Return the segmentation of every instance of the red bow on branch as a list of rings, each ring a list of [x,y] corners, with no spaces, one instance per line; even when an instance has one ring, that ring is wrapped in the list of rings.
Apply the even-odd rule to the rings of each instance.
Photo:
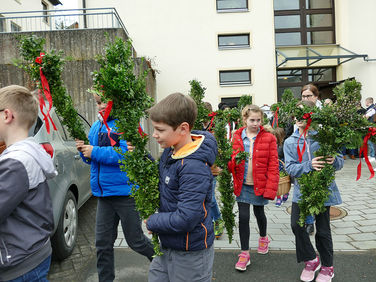
[[[50,108],[46,109],[46,113],[44,112],[44,108],[46,108],[46,105],[43,97],[41,91],[39,91],[38,96],[39,100],[39,104],[42,115],[43,115],[46,126],[46,130],[49,135],[50,131],[49,119],[55,131],[57,130],[57,129],[50,115],[50,111],[53,105],[53,102],[52,97],[50,91],[48,82],[44,74],[43,75],[42,67],[39,68],[40,72],[41,83],[42,89],[46,98],[49,103],[49,107]],[[35,59],[36,64],[42,64],[42,59],[45,54],[46,53],[40,53],[40,56]]]
[[[374,177],[375,173],[371,164],[368,158],[368,152],[367,143],[368,141],[371,137],[372,136],[376,135],[376,128],[375,128],[372,127],[368,129],[368,132],[366,136],[364,137],[363,144],[360,149],[359,151],[359,155],[360,161],[357,168],[357,179],[355,180],[359,180],[361,175],[361,157],[362,153],[363,153],[367,166],[371,174],[370,179]]]
[[[108,136],[110,140],[111,146],[115,146],[116,142],[114,139],[110,137],[111,130],[108,125],[107,120],[109,116],[112,109],[113,103],[113,101],[109,101],[108,100],[107,105],[104,111],[99,111],[99,114],[102,116],[104,125],[105,125],[108,133]],[[148,135],[142,130],[142,129],[140,125],[138,127],[138,131],[141,136],[144,137]],[[124,134],[122,133],[115,133],[114,131],[114,134],[119,135]]]
[[[279,127],[278,122],[278,115],[279,107],[277,107],[275,112],[274,114],[274,118],[272,124],[272,128],[274,128],[274,124],[276,123],[276,127]]]
[[[297,150],[299,161],[300,162],[302,161],[303,155],[305,151],[306,148],[306,144],[305,140],[307,133],[312,121],[311,115],[314,114],[311,112],[309,113],[305,113],[302,118],[307,121],[306,127],[304,129],[302,133],[299,137],[297,145]],[[303,135],[304,137],[304,144],[302,150],[301,152],[300,150],[299,143],[300,139]]]
[[[208,127],[208,131],[210,131],[212,127],[214,119],[217,114],[217,112],[213,112],[209,114],[208,113],[208,117],[211,117],[209,129]]]

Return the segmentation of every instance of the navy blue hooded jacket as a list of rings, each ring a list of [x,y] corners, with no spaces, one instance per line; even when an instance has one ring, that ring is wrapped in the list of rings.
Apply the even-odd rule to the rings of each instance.
[[[159,179],[160,201],[159,213],[151,215],[147,222],[147,229],[158,234],[161,241],[162,247],[185,251],[193,251],[202,250],[209,247],[213,244],[214,238],[213,226],[211,216],[208,214],[210,209],[212,193],[212,184],[213,178],[210,167],[212,166],[216,158],[217,152],[217,144],[213,135],[208,132],[198,131],[192,133],[193,142],[186,145],[173,155],[173,148],[165,149],[160,159],[159,166]]]

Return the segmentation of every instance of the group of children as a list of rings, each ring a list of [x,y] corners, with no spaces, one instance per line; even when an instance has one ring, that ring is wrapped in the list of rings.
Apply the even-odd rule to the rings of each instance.
[[[214,228],[210,210],[213,197],[213,174],[211,169],[217,156],[217,144],[213,135],[205,131],[192,131],[197,114],[196,103],[188,96],[176,92],[166,97],[148,111],[154,128],[153,136],[164,150],[159,161],[159,180],[160,202],[159,211],[146,219],[146,228],[151,233],[157,233],[160,239],[163,255],[154,257],[151,243],[141,231],[141,221],[135,207],[127,181],[126,173],[120,171],[118,163],[121,157],[111,146],[103,121],[96,121],[89,132],[90,146],[77,139],[76,145],[86,163],[91,164],[91,183],[93,193],[98,199],[96,230],[97,265],[99,281],[113,281],[115,276],[113,247],[117,234],[117,226],[120,220],[125,237],[130,247],[151,260],[148,277],[149,281],[211,281],[214,256]],[[51,255],[49,235],[53,228],[52,211],[46,180],[56,174],[50,157],[28,135],[28,130],[37,117],[37,101],[27,89],[19,86],[12,86],[0,89],[0,139],[4,140],[7,148],[0,157],[0,281],[7,281],[30,275],[40,275],[33,280],[25,277],[26,281],[46,281]],[[233,152],[228,168],[233,172],[234,190],[239,210],[239,227],[241,250],[235,268],[243,272],[250,263],[250,206],[252,204],[260,234],[257,253],[268,254],[270,241],[267,235],[267,220],[264,209],[269,200],[275,199],[279,180],[278,146],[276,136],[262,126],[263,112],[258,106],[248,105],[242,111],[243,126],[234,133],[232,140]],[[291,225],[296,241],[297,260],[306,264],[300,277],[302,281],[313,281],[316,271],[321,270],[315,281],[331,281],[333,275],[333,250],[329,219],[329,206],[341,202],[337,186],[333,181],[326,211],[316,216],[316,246],[319,253],[318,257],[305,230],[297,224],[299,213],[298,201],[301,196],[297,180],[294,185]],[[284,147],[286,170],[292,177],[298,177],[313,170],[320,170],[325,162],[333,165],[338,170],[344,165],[342,156],[325,158],[312,156],[320,145],[309,137],[300,139],[299,147],[305,142],[307,146],[302,162],[298,162],[297,147],[298,138],[305,127],[305,121],[296,120],[297,131],[285,141]],[[116,146],[125,151],[132,147],[124,141],[118,140]],[[236,155],[243,151],[248,153],[247,160],[236,162]],[[103,110],[106,105],[96,96],[98,110]],[[117,132],[114,123],[111,130]],[[32,101],[33,111],[29,110]]]

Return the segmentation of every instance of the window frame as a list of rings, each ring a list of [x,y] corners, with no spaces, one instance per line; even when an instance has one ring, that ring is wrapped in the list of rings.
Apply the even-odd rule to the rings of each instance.
[[[247,33],[234,33],[224,34],[222,33],[217,35],[217,45],[219,50],[238,49],[249,49],[250,47],[250,34],[249,32]],[[220,37],[229,37],[231,36],[247,36],[248,42],[248,44],[244,45],[220,45]]]
[[[16,23],[12,21],[11,22],[11,32],[18,32],[22,31],[22,30],[21,26]],[[13,28],[17,27],[16,28],[16,29]]]
[[[42,21],[47,24],[49,24],[48,9],[48,5],[45,1],[41,1],[43,13],[43,17]]]
[[[246,4],[246,8],[233,8],[219,9],[218,6],[218,1],[222,1],[220,0],[216,0],[216,11],[219,13],[223,13],[240,12],[248,12],[249,10],[249,0],[244,0]]]
[[[7,30],[6,20],[5,20],[4,16],[0,14],[0,21],[2,24],[2,29],[0,29],[0,33],[2,32],[6,32]]]
[[[300,0],[300,4],[299,9],[291,10],[274,10],[274,17],[279,16],[285,16],[300,15],[300,28],[275,28],[275,34],[286,33],[290,33],[299,32],[301,36],[301,41],[299,45],[315,45],[307,42],[309,32],[326,31],[331,31],[333,35],[332,38],[332,42],[328,43],[321,43],[324,44],[336,44],[335,17],[335,11],[334,0],[330,0],[332,8],[308,9],[306,9],[306,0]],[[307,27],[307,16],[312,15],[317,14],[331,14],[332,26],[316,27]],[[278,45],[276,41],[276,46],[287,46],[285,45]]]
[[[239,69],[223,70],[219,70],[218,75],[219,81],[219,85],[222,86],[245,86],[252,85],[252,69],[250,68],[248,69]],[[224,73],[234,73],[237,72],[248,72],[249,76],[249,80],[247,81],[241,81],[223,82],[221,80],[221,74]]]

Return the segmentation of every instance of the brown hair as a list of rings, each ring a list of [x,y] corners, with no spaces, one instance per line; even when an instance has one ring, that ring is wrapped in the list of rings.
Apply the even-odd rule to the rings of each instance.
[[[184,122],[188,123],[191,130],[193,128],[195,121],[197,117],[197,108],[196,104],[192,98],[186,95],[179,93],[174,93],[169,95],[151,108],[148,111],[151,120],[155,122],[162,122],[170,126],[175,130],[178,126]]]
[[[27,88],[17,85],[9,85],[11,86],[4,87],[0,89],[0,104],[3,110],[4,109],[8,108],[17,113],[18,124],[21,126],[25,126],[28,130],[34,124],[37,118],[38,114],[38,101],[35,95],[32,94]]]
[[[263,117],[263,110],[259,107],[256,105],[246,105],[242,110],[243,125],[245,125],[245,120],[249,117],[250,113],[251,112],[256,113],[260,113],[261,119],[262,121]]]
[[[310,107],[313,107],[311,108],[315,107],[315,103],[311,101],[307,100],[303,100],[298,102],[297,102],[296,106],[303,105]]]
[[[367,101],[371,103],[373,103],[374,99],[373,101],[373,97],[369,97],[365,99]]]
[[[301,90],[301,95],[304,91],[309,90],[313,93],[313,94],[315,97],[319,97],[319,92],[317,87],[313,84],[306,84],[308,85],[304,85]]]

